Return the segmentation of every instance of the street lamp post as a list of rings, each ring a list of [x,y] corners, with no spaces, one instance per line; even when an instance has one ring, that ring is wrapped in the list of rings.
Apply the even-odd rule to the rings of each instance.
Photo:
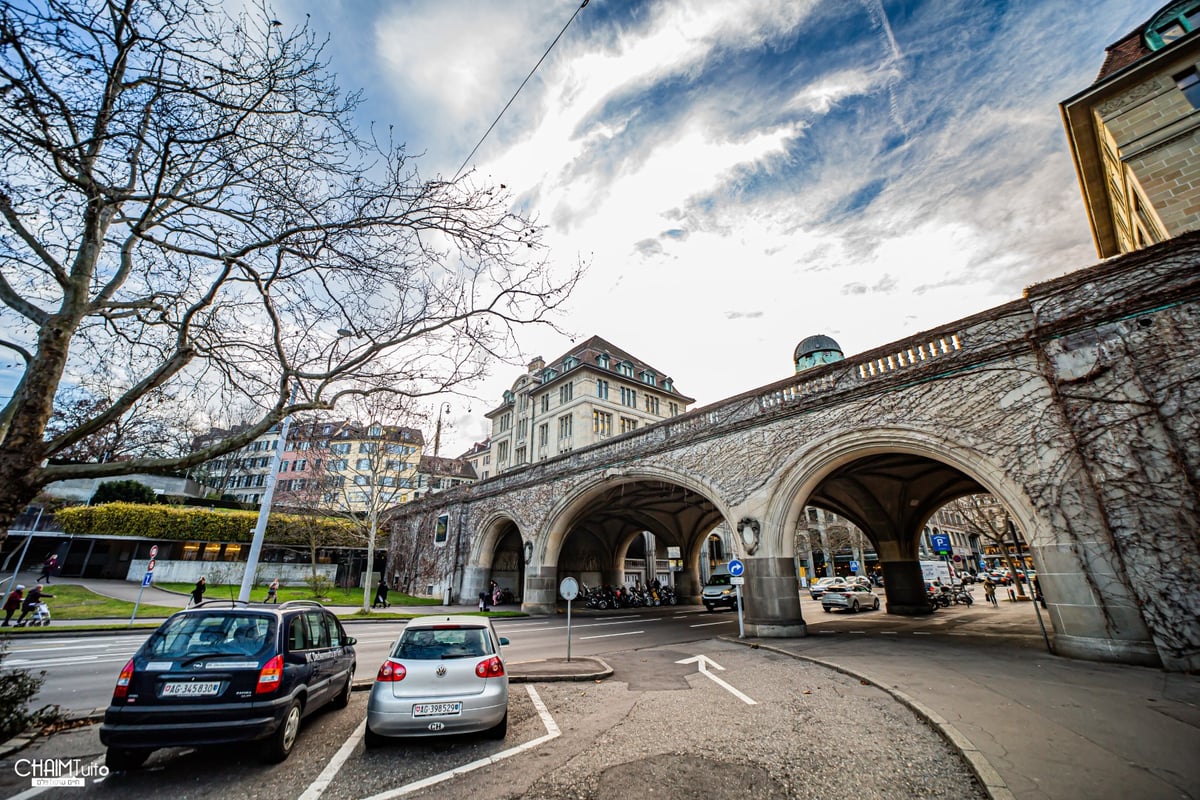
[[[42,517],[44,510],[44,506],[39,506],[37,516],[31,529],[22,547],[21,553],[11,579],[7,591],[3,594],[6,598],[10,595],[16,582],[35,531],[36,531]]]
[[[282,455],[285,448],[291,421],[290,413],[282,420],[279,440],[271,459],[264,493],[261,500],[260,509],[238,597],[240,602],[249,602],[272,502]],[[294,384],[289,402],[289,407],[295,403],[299,386]]]
[[[440,437],[442,425],[442,416],[450,411],[451,407],[449,402],[443,402],[440,406],[436,425],[434,441],[434,456],[438,457],[440,448]]]

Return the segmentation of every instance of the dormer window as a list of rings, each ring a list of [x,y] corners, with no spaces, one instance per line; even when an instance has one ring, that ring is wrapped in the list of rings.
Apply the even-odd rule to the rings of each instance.
[[[600,368],[605,369],[610,369],[611,360],[609,355],[605,353],[602,353],[596,357],[597,363]]]
[[[382,427],[379,425],[373,425],[369,428],[368,435],[372,437],[377,437],[381,436],[382,432]]]
[[[1153,51],[1161,49],[1191,33],[1200,26],[1200,0],[1185,0],[1173,4],[1164,10],[1147,25],[1144,35],[1145,42],[1149,49]]]
[[[663,386],[664,390],[668,391],[673,391],[673,383],[672,379],[668,378],[663,378]]]
[[[579,365],[579,360],[572,356],[569,356],[564,359],[562,366],[564,371],[567,371]]]
[[[513,404],[515,396],[512,391],[506,389],[503,394],[503,400],[504,404]]]
[[[657,377],[653,372],[647,371],[643,371],[641,374],[642,381],[648,385],[653,386],[657,386]]]
[[[628,377],[633,377],[634,371],[633,365],[629,361],[624,361],[618,364],[617,368],[618,374]]]
[[[547,382],[553,379],[558,374],[556,370],[552,368],[548,367],[543,370],[542,377],[543,383]]]

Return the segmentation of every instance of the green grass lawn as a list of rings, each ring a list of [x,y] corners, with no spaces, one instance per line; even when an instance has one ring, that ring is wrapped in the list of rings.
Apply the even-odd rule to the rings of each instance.
[[[110,618],[127,619],[133,614],[134,604],[130,602],[108,598],[77,585],[63,584],[55,584],[46,587],[54,596],[46,598],[53,623],[69,620],[73,621]],[[143,603],[138,606],[138,616],[162,617],[178,611],[183,606],[182,602],[177,606],[159,606]]]
[[[316,600],[326,605],[347,606],[361,606],[363,599],[363,590],[359,588],[331,588],[317,596],[306,586],[281,586],[278,591],[278,602],[293,600]],[[439,605],[440,599],[421,597],[416,597],[393,591],[388,594],[388,601],[394,605],[412,606]],[[240,594],[240,584],[215,585],[209,584],[204,596],[205,600],[234,599]],[[172,583],[154,583],[158,588],[188,594],[194,589],[194,584]],[[266,586],[254,586],[249,599],[253,602],[261,602],[265,600],[267,592]]]

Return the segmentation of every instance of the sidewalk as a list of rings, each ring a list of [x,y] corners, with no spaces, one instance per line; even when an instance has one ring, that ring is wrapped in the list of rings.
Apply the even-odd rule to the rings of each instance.
[[[750,646],[823,664],[881,687],[939,729],[964,754],[993,798],[1048,799],[1073,798],[1104,799],[1200,798],[1200,677],[1149,669],[1060,658],[1037,649],[998,641],[980,643],[947,637],[836,635],[789,639],[728,639]]]

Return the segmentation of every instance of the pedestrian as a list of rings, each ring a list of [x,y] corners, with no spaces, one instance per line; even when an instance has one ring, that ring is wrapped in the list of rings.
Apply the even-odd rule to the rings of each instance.
[[[996,585],[989,574],[984,580],[983,585],[986,600],[994,606],[998,607],[998,602],[996,596]]]
[[[43,592],[44,586],[39,582],[25,597],[22,606],[22,612],[16,623],[17,627],[25,625],[23,621],[27,614],[36,611],[39,604],[43,602],[43,598],[48,597],[53,597],[55,595]]]
[[[265,602],[270,603],[278,603],[277,594],[279,586],[279,582],[278,578],[274,578],[268,587]]]
[[[372,608],[380,607],[387,608],[390,604],[387,599],[389,590],[386,580],[381,580],[376,592]]]
[[[38,577],[38,582],[50,583],[50,577],[57,566],[58,560],[56,553],[50,553],[43,562],[42,572]]]
[[[479,592],[479,603],[478,607],[479,611],[484,612],[489,611],[489,596],[487,590]]]
[[[492,579],[489,583],[489,592],[492,605],[500,605],[500,586]]]
[[[4,605],[4,610],[6,613],[5,619],[1,626],[8,626],[14,613],[21,608],[25,588],[24,585],[17,585],[7,598]]]
[[[198,605],[202,602],[206,587],[206,578],[202,575],[196,583],[190,595],[189,607]]]

